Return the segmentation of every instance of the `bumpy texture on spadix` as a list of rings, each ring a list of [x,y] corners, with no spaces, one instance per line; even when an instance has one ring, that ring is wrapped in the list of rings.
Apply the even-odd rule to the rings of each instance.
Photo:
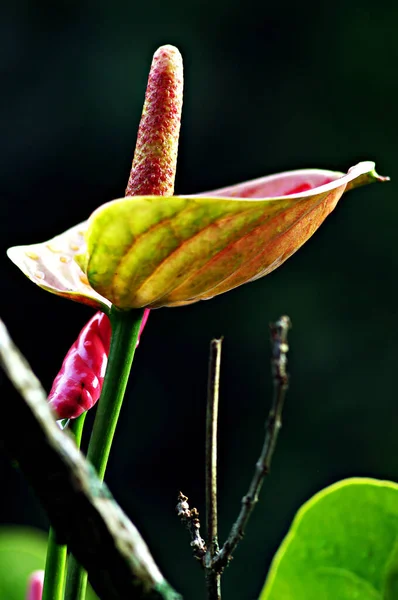
[[[133,163],[129,180],[126,190],[126,196],[149,195],[163,196],[172,194],[174,189],[183,95],[183,67],[181,54],[175,47],[168,45],[159,48],[154,55],[149,75],[144,105],[138,133]]]
[[[178,306],[209,298],[270,273],[294,253],[312,235],[335,206],[346,189],[385,179],[376,175],[373,162],[363,162],[350,169],[347,174],[317,170],[296,171],[267,177],[198,196],[171,197],[166,199],[153,196],[126,198],[107,203],[95,211],[89,220],[86,236],[87,249],[85,254],[76,257],[93,289],[121,309],[146,307]]]

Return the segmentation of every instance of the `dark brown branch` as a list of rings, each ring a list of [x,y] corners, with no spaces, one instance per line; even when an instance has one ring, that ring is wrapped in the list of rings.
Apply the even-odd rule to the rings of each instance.
[[[265,476],[269,473],[272,459],[281,425],[281,417],[289,379],[286,369],[288,348],[287,337],[291,324],[289,317],[283,316],[274,323],[270,324],[271,341],[272,351],[271,366],[274,388],[273,401],[266,425],[265,439],[261,453],[256,465],[255,471],[247,494],[243,497],[241,510],[223,547],[213,561],[213,569],[221,573],[232,557],[233,552],[244,534],[247,523],[255,505],[258,501],[258,497]]]
[[[102,600],[181,600],[180,596],[172,589],[161,574],[140,534],[114,500],[106,486],[99,481],[93,469],[78,450],[70,436],[57,426],[46,400],[46,394],[27,363],[9,337],[6,328],[0,320],[0,363],[8,378],[0,371],[2,424],[0,430],[0,446],[18,463],[40,498],[60,542],[67,544],[71,551],[88,571],[91,584]]]
[[[190,509],[187,496],[180,492],[178,498],[178,502],[176,508],[177,514],[183,524],[189,532],[191,539],[191,545],[194,557],[203,564],[203,559],[206,553],[206,544],[200,534],[200,528],[199,513],[197,509],[195,508]]]

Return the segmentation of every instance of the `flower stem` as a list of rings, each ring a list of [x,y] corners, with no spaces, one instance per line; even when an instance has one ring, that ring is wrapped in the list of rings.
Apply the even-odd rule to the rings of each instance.
[[[144,310],[120,311],[113,306],[110,315],[112,327],[112,336],[107,369],[100,399],[98,403],[97,411],[88,449],[87,457],[97,472],[101,481],[104,477],[111,447],[119,416],[138,339],[142,319],[144,314]],[[65,596],[66,600],[84,600],[86,592],[87,580],[87,573],[71,554],[69,560],[68,573]]]
[[[68,570],[66,583],[65,600],[82,600],[86,597],[87,579],[87,573],[71,553],[68,563]]]
[[[78,418],[71,420],[69,425],[68,430],[74,435],[76,446],[80,449],[82,435],[85,421],[87,413],[87,411],[83,412]]]
[[[44,583],[42,600],[63,600],[65,577],[65,572],[67,552],[67,546],[63,544],[58,544],[56,540],[56,534],[53,528],[50,528],[48,541]],[[75,437],[76,445],[80,447],[82,434],[86,413],[84,413],[78,418],[73,420],[69,428]]]
[[[65,576],[65,570],[67,551],[67,546],[58,544],[56,540],[56,534],[53,528],[50,528],[48,540],[44,582],[42,600],[62,600],[63,596]]]
[[[112,326],[112,336],[108,364],[101,396],[99,402],[88,450],[87,457],[98,473],[98,477],[102,480],[104,476],[116,427],[122,404],[139,335],[141,323],[144,313],[143,309],[127,311],[121,311],[112,306],[110,317]]]

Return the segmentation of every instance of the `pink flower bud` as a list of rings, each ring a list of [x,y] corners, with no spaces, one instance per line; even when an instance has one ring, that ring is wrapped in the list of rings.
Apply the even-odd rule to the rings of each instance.
[[[97,402],[100,396],[108,360],[111,336],[111,327],[109,319],[105,313],[97,312],[83,328],[77,339],[68,352],[64,360],[60,371],[54,381],[48,399],[50,404],[59,419],[76,418],[89,409]],[[140,336],[148,318],[149,310],[145,310],[139,334]]]
[[[43,587],[44,577],[44,570],[39,570],[33,572],[30,576],[28,582],[26,600],[42,600]]]

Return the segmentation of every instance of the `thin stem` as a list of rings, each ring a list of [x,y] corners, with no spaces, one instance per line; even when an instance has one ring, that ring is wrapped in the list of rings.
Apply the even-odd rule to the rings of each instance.
[[[221,600],[221,573],[218,572],[211,568],[206,569],[206,580],[207,596],[208,600]]]
[[[95,468],[101,481],[104,477],[113,439],[117,424],[122,404],[139,335],[140,327],[144,312],[143,310],[135,310],[123,312],[113,307],[110,316],[112,327],[112,337],[107,368],[88,449],[87,458]],[[87,573],[72,555],[69,559],[68,573],[65,600],[84,600],[87,586]]]
[[[87,458],[97,471],[98,477],[103,480],[119,416],[125,393],[139,335],[140,327],[144,312],[143,309],[127,311],[121,311],[113,307],[110,316],[112,327],[112,336],[108,362],[106,373],[89,444]]]
[[[63,598],[65,575],[65,571],[67,552],[67,546],[58,544],[56,540],[56,534],[53,528],[50,528],[48,539],[47,552],[42,600],[62,600]]]
[[[285,397],[288,387],[289,377],[286,370],[288,346],[287,341],[287,335],[291,325],[289,317],[283,315],[279,320],[270,325],[272,352],[271,365],[274,389],[273,400],[266,425],[265,437],[261,453],[256,465],[254,474],[247,494],[243,497],[241,510],[222,549],[213,561],[213,566],[216,570],[221,572],[231,558],[233,552],[244,534],[247,523],[255,505],[258,501],[258,497],[265,476],[269,473],[272,459],[276,444],[279,431],[282,424],[281,418]]]
[[[87,573],[72,554],[69,556],[68,567],[65,595],[65,599],[82,600],[86,597],[87,581]]]
[[[45,574],[42,600],[62,600],[64,596],[64,589],[66,568],[67,548],[66,544],[58,544],[56,538],[56,534],[52,526],[49,532],[45,570]],[[69,428],[74,435],[77,447],[80,447],[81,439],[86,413],[84,413],[78,418],[73,420]]]
[[[221,359],[222,339],[213,339],[210,344],[207,399],[206,428],[206,512],[207,550],[204,563],[206,570],[206,577],[208,600],[221,600],[220,577],[220,573],[216,571],[212,567],[212,563],[218,552],[218,522],[217,499],[217,434]]]
[[[87,411],[83,412],[78,418],[71,420],[68,429],[73,435],[75,439],[76,446],[80,449],[82,436],[85,420],[87,415]]]

